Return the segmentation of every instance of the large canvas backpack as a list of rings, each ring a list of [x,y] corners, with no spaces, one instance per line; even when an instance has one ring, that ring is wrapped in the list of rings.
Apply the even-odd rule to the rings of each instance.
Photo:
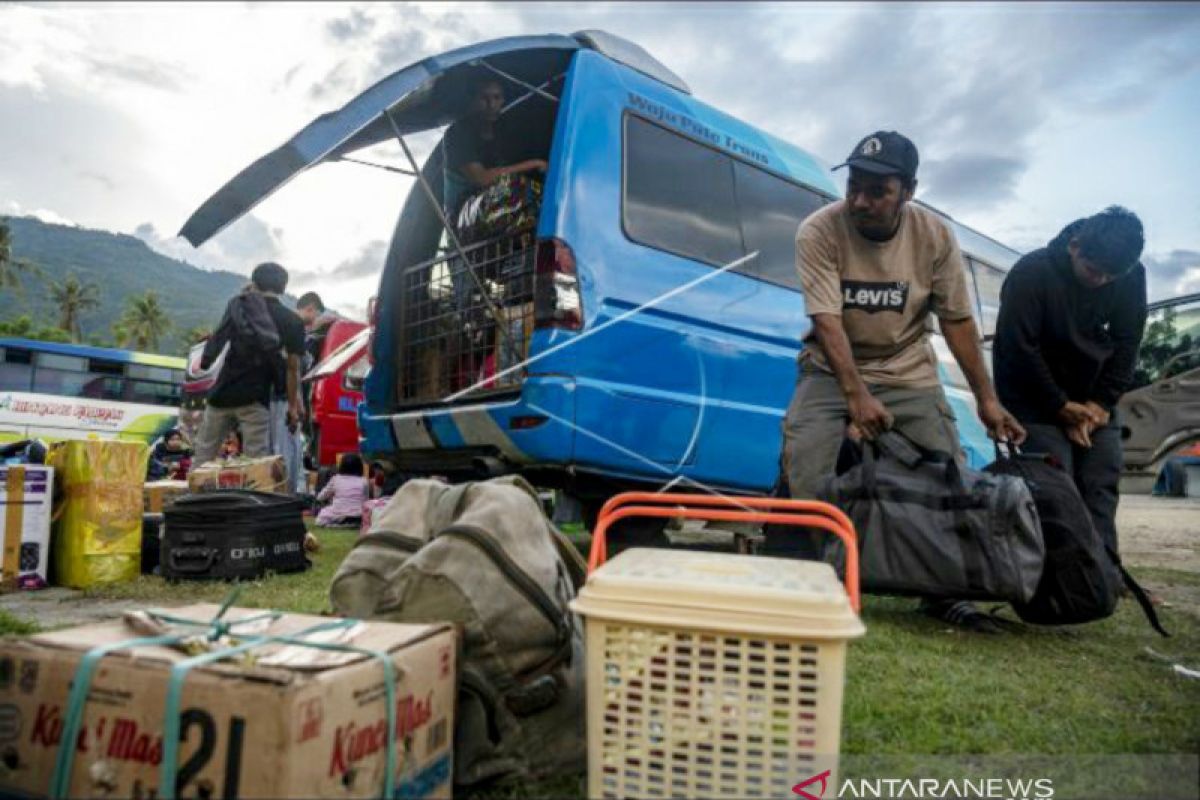
[[[333,609],[342,616],[405,622],[447,620],[459,624],[463,635],[455,742],[455,783],[468,786],[495,779],[532,779],[564,771],[579,771],[587,760],[584,727],[584,664],[581,626],[567,606],[585,579],[586,566],[574,547],[545,517],[535,490],[520,477],[510,476],[454,486],[431,480],[413,479],[402,486],[340,566],[329,588]]]
[[[1035,594],[1028,602],[1012,604],[1016,613],[1025,622],[1048,625],[1077,624],[1106,618],[1114,612],[1122,581],[1139,603],[1152,627],[1162,635],[1166,635],[1144,590],[1123,567],[1117,554],[1109,548],[1093,525],[1089,512],[1070,475],[1051,457],[1044,454],[1003,454],[997,448],[997,460],[984,470],[991,474],[1021,478],[1029,488],[1037,507],[1046,548],[1045,566]]]
[[[1044,548],[1034,503],[1026,485],[1016,477],[985,474],[959,465],[949,454],[925,450],[893,431],[860,446],[847,439],[839,457],[837,474],[828,478],[817,498],[841,507],[854,523],[858,537],[861,583],[864,591],[946,598],[1027,602],[1034,594],[1042,571]],[[845,552],[839,540],[822,540],[827,558],[840,568]]]

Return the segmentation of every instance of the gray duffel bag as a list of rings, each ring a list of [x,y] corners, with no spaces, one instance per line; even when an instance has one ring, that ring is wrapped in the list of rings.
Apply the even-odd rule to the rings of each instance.
[[[1045,549],[1034,500],[1026,484],[1018,477],[983,473],[960,466],[949,454],[924,450],[896,432],[888,432],[863,445],[846,440],[840,453],[837,474],[826,479],[818,498],[842,508],[854,523],[858,538],[861,584],[864,592],[1026,603],[1034,596],[1043,568]],[[827,539],[823,545],[823,557],[842,572],[845,549],[839,540]]]

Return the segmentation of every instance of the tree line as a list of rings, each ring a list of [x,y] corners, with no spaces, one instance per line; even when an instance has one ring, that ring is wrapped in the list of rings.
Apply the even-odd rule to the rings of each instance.
[[[100,305],[99,288],[93,283],[81,280],[72,272],[59,281],[47,280],[44,273],[36,264],[13,256],[11,231],[4,220],[0,218],[0,290],[11,290],[20,298],[31,288],[29,284],[36,279],[57,311],[56,325],[48,325],[24,315],[0,323],[0,336],[18,337],[48,341],[70,342],[158,353],[161,340],[174,328],[174,323],[162,306],[157,293],[152,289],[126,298],[124,308],[118,320],[112,324],[109,338],[97,333],[83,337],[81,319]],[[186,347],[207,337],[211,331],[201,328],[194,328],[185,332],[182,337]]]

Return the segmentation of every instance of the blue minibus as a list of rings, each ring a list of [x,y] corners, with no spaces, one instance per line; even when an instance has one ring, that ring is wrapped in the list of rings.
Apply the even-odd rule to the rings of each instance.
[[[616,490],[664,487],[752,494],[768,492],[777,478],[782,417],[797,378],[797,356],[809,327],[794,262],[794,233],[805,216],[842,194],[826,165],[809,153],[695,98],[683,80],[632,43],[596,30],[569,35],[523,36],[486,42],[425,59],[386,78],[243,171],[198,210],[180,234],[201,243],[301,170],[397,138],[416,177],[396,225],[371,310],[373,359],[359,413],[362,453],[396,471],[456,478],[518,472],[577,496],[591,512]],[[440,129],[463,114],[473,83],[486,74],[504,83],[508,104],[503,115],[530,156],[548,161],[536,214],[490,238],[469,240],[448,230],[441,201],[444,153],[437,145],[419,170],[408,143],[413,134]],[[946,217],[965,253],[982,331],[994,325],[1001,281],[1018,253]],[[941,338],[934,336],[941,372],[969,460],[977,466],[991,459],[991,446],[975,415],[972,397]]]

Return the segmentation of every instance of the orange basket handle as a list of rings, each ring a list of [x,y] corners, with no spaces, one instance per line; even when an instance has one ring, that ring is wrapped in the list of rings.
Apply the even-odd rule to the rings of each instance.
[[[819,528],[840,537],[846,548],[845,586],[853,609],[857,614],[861,607],[857,538],[853,525],[838,508],[823,503],[812,501],[759,498],[705,498],[700,505],[708,507],[680,507],[676,505],[623,505],[632,496],[647,493],[626,493],[612,498],[602,509],[592,540],[588,566],[589,575],[606,562],[606,531],[616,521],[629,517],[686,518],[716,521],[762,522]],[[658,499],[668,498],[671,503],[687,502],[698,496],[682,495],[646,495]],[[751,505],[751,510],[730,510],[744,505]],[[745,500],[766,501],[762,503],[746,503]],[[756,504],[765,510],[753,509]]]

